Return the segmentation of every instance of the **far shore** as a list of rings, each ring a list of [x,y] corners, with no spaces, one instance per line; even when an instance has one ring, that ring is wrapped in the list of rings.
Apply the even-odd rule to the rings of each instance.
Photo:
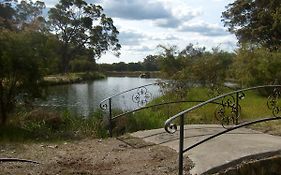
[[[139,76],[145,73],[147,73],[151,76],[148,78],[160,78],[161,76],[161,72],[159,71],[107,71],[106,73],[105,71],[106,76],[111,77],[141,77]]]
[[[50,86],[53,85],[61,85],[68,84],[79,83],[87,81],[91,81],[101,79],[103,79],[107,77],[141,77],[139,76],[143,74],[147,74],[150,76],[145,78],[158,78],[162,77],[160,71],[113,71],[109,71],[107,72],[102,72],[104,73],[96,72],[89,72],[69,73],[63,74],[49,75],[44,77],[43,79],[44,85]]]

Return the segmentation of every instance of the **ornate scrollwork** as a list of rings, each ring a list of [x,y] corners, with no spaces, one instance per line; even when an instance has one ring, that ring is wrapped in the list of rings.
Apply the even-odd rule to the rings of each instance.
[[[106,111],[108,108],[108,102],[109,104],[108,100],[104,100],[106,101],[102,101],[100,104],[100,109],[104,111]]]
[[[151,99],[152,98],[152,94],[149,92],[148,91],[145,87],[140,87],[139,89],[138,87],[137,93],[132,95],[132,100],[133,102],[138,104],[141,107],[145,106]]]
[[[231,95],[227,96],[225,96],[219,106],[216,108],[215,113],[215,117],[221,124],[225,129],[226,127],[226,125],[233,124],[235,124],[238,119],[240,116],[241,111],[241,107],[238,103],[238,107],[237,105],[235,97]],[[239,99],[243,99],[245,96],[244,92],[237,95]]]
[[[245,98],[245,94],[243,92],[239,92],[238,94],[238,98],[241,100]]]
[[[171,134],[175,133],[177,130],[177,125],[173,123],[166,123],[165,126],[165,131]]]
[[[281,95],[280,88],[274,88],[273,90],[273,94],[269,96],[267,102],[267,106],[272,112],[273,116],[277,117],[277,116],[279,113],[281,109],[281,107],[280,107],[278,102]]]

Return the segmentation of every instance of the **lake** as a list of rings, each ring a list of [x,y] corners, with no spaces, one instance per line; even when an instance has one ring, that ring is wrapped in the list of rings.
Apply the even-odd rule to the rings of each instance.
[[[124,77],[109,77],[105,79],[98,80],[82,83],[63,85],[53,86],[48,87],[48,95],[46,99],[35,102],[39,106],[53,109],[62,110],[66,109],[71,112],[83,116],[87,116],[98,109],[100,101],[109,96],[113,95],[122,91],[128,90],[133,88],[155,82],[160,79],[150,78]],[[133,109],[138,108],[140,104],[136,103],[132,100],[132,96],[137,93],[137,89],[133,91],[113,98],[112,101],[113,108],[116,108],[124,110],[129,110]],[[161,95],[160,88],[156,86],[148,86],[146,89],[152,94],[151,99],[152,99]]]

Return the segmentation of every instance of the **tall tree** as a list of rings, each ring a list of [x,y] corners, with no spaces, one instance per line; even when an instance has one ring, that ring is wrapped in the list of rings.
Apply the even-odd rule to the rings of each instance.
[[[281,45],[281,0],[237,0],[232,3],[228,5],[226,11],[222,13],[223,21],[226,27],[228,26],[229,31],[236,35],[240,43],[245,43],[245,42],[253,44],[256,46],[263,46],[268,48],[272,50],[280,49]]]
[[[45,9],[45,3],[41,1],[36,1],[34,2],[30,0],[22,0],[21,2],[17,4],[15,10],[16,8],[15,21],[16,19],[17,28],[22,30],[26,28],[32,29],[34,32],[34,30],[39,31],[45,30],[45,20],[42,14],[43,13],[43,9]]]
[[[145,57],[143,62],[144,70],[149,71],[157,71],[159,70],[159,66],[158,63],[159,65],[159,60],[156,58],[159,58],[155,55],[148,55],[147,57],[146,55],[146,59]]]
[[[49,23],[52,31],[54,31],[62,43],[61,54],[61,59],[60,68],[63,73],[68,71],[69,62],[78,54],[82,52],[87,53],[89,57],[93,59],[97,59],[104,53],[109,50],[111,50],[117,55],[119,55],[118,51],[121,47],[118,40],[117,36],[119,32],[113,24],[113,20],[105,15],[101,6],[98,5],[88,4],[83,0],[61,0],[55,7],[50,9],[49,14]]]
[[[184,65],[181,65],[179,59],[178,60],[177,47],[175,46],[167,46],[159,45],[158,47],[163,50],[160,54],[157,59],[159,60],[160,66],[159,64],[160,70],[166,75],[164,76],[170,77],[174,76],[176,72],[177,72],[182,69],[182,66]]]
[[[15,10],[12,5],[13,1],[9,0],[4,0],[0,2],[0,29],[10,29],[10,31],[13,27],[13,21],[15,13]]]
[[[44,2],[40,1],[33,2],[32,0],[22,0],[18,4],[16,0],[4,0],[0,2],[0,29],[18,30],[18,31],[26,29],[38,30],[42,30],[45,23],[45,21],[42,15],[42,12],[45,7],[45,6]]]

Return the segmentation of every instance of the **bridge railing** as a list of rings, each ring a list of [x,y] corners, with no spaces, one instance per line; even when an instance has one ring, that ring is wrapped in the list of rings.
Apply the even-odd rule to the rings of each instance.
[[[183,175],[183,154],[188,151],[204,143],[221,135],[229,132],[236,129],[250,125],[267,121],[277,120],[281,119],[280,115],[281,111],[281,104],[279,103],[279,99],[281,95],[281,85],[265,85],[253,87],[237,90],[223,94],[200,103],[192,107],[182,111],[168,119],[165,123],[165,129],[167,132],[172,134],[176,132],[178,128],[176,122],[179,124],[179,161],[178,159],[179,166],[179,170],[178,174]],[[213,104],[217,104],[218,106],[215,111],[215,117],[219,119],[225,128],[225,130],[204,139],[186,148],[184,146],[184,130],[185,118],[188,118],[189,114],[194,111],[205,106],[210,103]],[[267,92],[271,92],[267,99],[266,106],[272,113],[270,117],[265,118],[243,123],[239,123],[238,119],[241,114],[242,107],[240,105],[239,101],[245,98],[245,93],[248,91],[260,90],[264,88]],[[229,121],[233,121],[236,125],[228,127],[225,126],[231,122]]]
[[[154,98],[162,95],[164,93],[163,92],[161,88],[162,87],[168,82],[162,81],[158,81],[156,82],[144,85],[127,90],[117,93],[104,99],[100,102],[100,109],[105,112],[107,113],[108,126],[109,134],[112,138],[113,132],[113,121],[120,117],[125,115],[129,113],[128,111],[132,112],[135,111],[141,110],[147,108],[144,106]],[[121,100],[119,99],[124,99],[123,104],[117,108],[122,110],[123,111],[118,113],[120,114],[113,114],[114,104]],[[126,108],[126,102],[129,103],[129,107]]]
[[[127,116],[136,112],[151,108],[159,107],[164,106],[168,106],[169,110],[170,105],[177,104],[175,105],[186,103],[201,103],[205,101],[201,99],[197,100],[183,100],[173,101],[169,100],[156,103],[149,103],[153,98],[158,97],[162,95],[170,89],[176,89],[183,86],[185,87],[191,85],[190,83],[186,83],[182,82],[179,85],[174,82],[170,81],[158,81],[153,83],[152,83],[126,90],[118,93],[106,98],[100,102],[100,107],[106,114],[106,118],[108,122],[108,128],[109,134],[112,138],[113,132],[113,128],[114,128],[113,124],[115,120],[121,117]],[[225,106],[230,105],[230,101],[236,101],[236,104],[238,107],[237,111],[234,105],[233,107],[234,115],[229,118],[221,118],[218,111],[216,118],[223,126],[230,124],[237,124],[240,116],[239,109],[240,111],[239,99],[243,98],[243,94],[237,94],[236,96],[222,104],[219,102],[213,101],[208,103]],[[122,105],[117,108],[122,110],[117,110],[118,112],[114,111],[113,103],[121,99],[119,98],[122,97],[123,103],[132,103],[136,105],[132,108],[123,108],[127,105]],[[233,87],[225,85],[226,88],[233,90]]]

